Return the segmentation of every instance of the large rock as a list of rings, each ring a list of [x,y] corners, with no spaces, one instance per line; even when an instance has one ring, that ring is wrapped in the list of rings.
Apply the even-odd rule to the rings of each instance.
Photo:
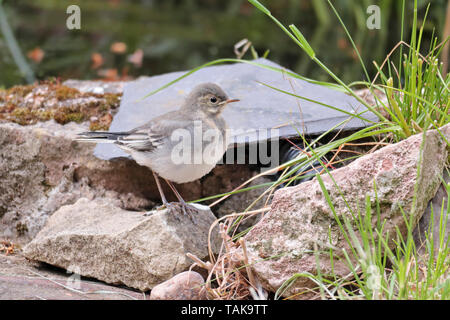
[[[129,158],[119,158],[112,161],[101,160],[92,155],[95,144],[78,143],[72,140],[76,133],[88,130],[88,123],[77,124],[73,122],[63,125],[50,121],[28,126],[22,126],[12,123],[0,123],[0,233],[4,237],[23,243],[30,241],[44,225],[48,217],[62,206],[75,203],[80,198],[108,197],[120,208],[132,210],[147,210],[160,202],[160,197],[150,169],[140,166]],[[198,181],[177,186],[177,188],[186,200],[192,200],[228,191],[251,177],[255,173],[246,165],[222,165],[215,168],[209,175]],[[163,184],[164,191],[170,201],[176,199],[168,186]]]
[[[150,216],[144,216],[142,212],[126,211],[115,206],[107,199],[97,199],[93,201],[82,198],[72,205],[62,207],[49,218],[46,225],[24,249],[24,254],[27,258],[44,262],[63,268],[81,275],[95,278],[113,284],[123,284],[144,291],[152,288],[156,285],[189,268],[192,262],[185,254],[189,252],[202,259],[208,257],[208,236],[209,228],[216,219],[208,207],[198,205],[199,210],[194,219],[175,211],[155,210]]]
[[[317,274],[316,258],[313,252],[316,244],[319,251],[319,263],[322,274],[331,274],[329,254],[329,242],[335,248],[334,271],[338,276],[345,276],[349,273],[341,249],[345,249],[356,263],[347,243],[341,232],[316,178],[297,186],[281,189],[275,193],[270,212],[245,236],[250,263],[255,273],[267,290],[275,291],[294,274],[307,272]],[[321,175],[340,220],[344,216],[352,220],[349,210],[341,195],[346,199],[349,205],[356,214],[358,205],[364,215],[365,196],[369,194],[373,213],[376,205],[373,183],[377,185],[377,195],[381,209],[381,221],[386,220],[384,230],[394,237],[396,227],[405,235],[406,227],[400,208],[408,215],[412,215],[413,227],[417,224],[429,201],[436,193],[448,155],[447,144],[436,130],[427,131],[423,152],[423,164],[420,176],[417,177],[418,162],[423,135],[415,135],[401,142],[387,146],[371,154],[365,155],[345,167],[332,171],[331,174],[339,190],[327,174]],[[298,293],[303,287],[311,288],[317,286],[306,277],[300,277],[283,295],[288,296]],[[414,187],[418,183],[417,203],[412,207]],[[448,140],[450,136],[450,124],[441,129]],[[372,223],[376,223],[376,213]],[[356,220],[351,224],[355,226]]]
[[[23,242],[30,240],[44,225],[47,217],[63,205],[72,204],[81,197],[93,198],[99,196],[106,196],[117,202],[120,207],[138,209],[144,207],[149,207],[153,204],[137,185],[132,179],[135,176],[151,177],[151,172],[129,160],[111,162],[101,161],[92,156],[94,145],[80,144],[71,140],[76,132],[85,129],[85,126],[72,123],[63,126],[52,121],[29,126],[20,126],[16,124],[8,123],[0,124],[0,177],[2,181],[0,185],[0,232],[5,237],[19,240]],[[121,184],[115,188],[111,186],[111,181]],[[97,176],[89,176],[90,171],[97,171]],[[147,185],[152,184],[153,180],[147,179]],[[158,193],[154,189],[155,197]],[[110,178],[106,179],[107,174]]]

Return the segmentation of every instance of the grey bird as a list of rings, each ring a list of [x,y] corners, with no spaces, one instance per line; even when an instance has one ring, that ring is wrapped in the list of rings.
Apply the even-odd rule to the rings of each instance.
[[[227,148],[226,123],[221,114],[228,103],[239,101],[238,99],[229,99],[226,93],[217,85],[213,83],[204,83],[195,87],[178,110],[167,113],[153,119],[141,126],[126,132],[85,132],[78,135],[76,140],[84,142],[105,143],[113,143],[131,155],[138,164],[149,167],[153,173],[163,204],[167,208],[171,208],[163,192],[158,176],[162,177],[173,191],[180,203],[185,214],[189,211],[189,207],[171,182],[184,183],[199,179],[211,171],[222,157]]]

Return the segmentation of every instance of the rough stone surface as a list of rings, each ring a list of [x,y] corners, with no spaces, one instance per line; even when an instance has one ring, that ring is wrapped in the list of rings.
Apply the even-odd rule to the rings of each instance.
[[[30,259],[48,263],[88,277],[92,277],[113,284],[121,284],[144,291],[152,288],[156,285],[189,268],[192,262],[185,254],[189,252],[202,259],[208,257],[208,236],[209,228],[216,219],[208,207],[200,206],[193,222],[188,216],[176,211],[154,210],[150,216],[144,216],[142,212],[125,211],[113,205],[109,199],[97,199],[93,201],[83,198],[72,205],[62,207],[49,218],[46,225],[31,242],[24,247],[24,255]]]
[[[441,224],[446,224],[446,228],[442,229],[445,244],[447,242],[450,235],[450,214],[447,213],[447,208],[448,202],[446,188],[443,184],[441,184],[434,198],[429,203],[424,214],[423,215],[413,233],[416,247],[421,254],[427,252],[426,244],[427,236],[431,231],[434,237],[431,239],[434,245],[436,251],[435,254],[436,254],[440,244],[440,238],[439,240]],[[444,170],[444,180],[446,184],[450,183],[450,177],[446,170]],[[441,211],[443,215],[441,218]]]
[[[140,168],[129,161],[111,163],[100,161],[92,156],[93,145],[82,145],[72,141],[75,132],[84,128],[74,123],[63,126],[52,121],[32,126],[23,127],[12,123],[0,124],[0,177],[2,181],[0,185],[0,232],[5,238],[19,239],[23,242],[30,240],[40,229],[44,224],[48,216],[63,205],[71,204],[81,197],[93,198],[97,196],[106,196],[116,201],[121,207],[130,208],[150,207],[153,203],[147,199],[132,186],[127,189],[112,188],[82,173],[85,168],[97,168],[105,174],[110,174],[115,168],[120,167],[129,174],[139,170],[142,174],[144,168]],[[128,179],[122,180],[115,175],[116,182],[126,183]]]
[[[375,196],[373,182],[377,187],[377,195],[381,209],[381,221],[386,220],[384,230],[394,236],[396,226],[403,234],[407,230],[399,207],[413,215],[413,222],[415,226],[425,210],[428,202],[436,193],[448,154],[447,145],[436,130],[427,132],[423,153],[423,168],[420,176],[417,180],[417,167],[423,135],[416,135],[396,144],[390,145],[356,160],[347,166],[330,172],[339,189],[335,186],[328,175],[321,175],[339,217],[345,216],[352,220],[350,213],[340,194],[344,196],[351,208],[356,212],[358,205],[364,215],[365,196],[369,194],[372,208],[375,208]],[[316,244],[319,250],[329,251],[329,243],[337,249],[333,252],[339,257],[343,257],[342,249],[351,252],[324,197],[316,178],[297,186],[281,189],[275,193],[271,210],[246,236],[249,259],[255,273],[267,290],[275,291],[295,273],[309,272],[316,275],[317,269],[316,258],[313,252]],[[300,277],[283,295],[288,296],[300,292],[301,288],[316,286],[310,279]],[[328,253],[319,255],[319,262],[322,274],[331,274],[331,270]],[[336,275],[343,276],[349,273],[346,265],[338,259],[334,259],[334,268]],[[415,182],[419,182],[416,207],[412,211],[412,200]],[[450,136],[450,124],[440,130],[449,140]],[[371,223],[376,223],[376,216]]]
[[[110,161],[101,160],[92,155],[95,144],[79,143],[71,140],[77,133],[88,130],[87,124],[70,123],[65,125],[56,124],[53,120],[26,126],[9,123],[0,124],[0,207],[0,233],[3,237],[24,243],[32,239],[43,226],[49,216],[63,205],[72,204],[82,197],[93,199],[97,197],[108,197],[119,207],[130,210],[149,210],[161,201],[151,172],[148,168],[140,166],[130,159],[121,158]],[[192,200],[227,191],[239,185],[255,173],[246,165],[220,165],[201,180],[176,186],[186,200]],[[170,202],[176,199],[167,185],[163,184],[164,191]]]
[[[112,93],[117,94],[123,92],[123,87],[128,82],[124,81],[112,81],[90,80],[79,80],[71,79],[63,82],[63,85],[74,88],[82,92],[88,92],[97,94]]]
[[[154,287],[151,292],[150,297],[151,300],[206,300],[206,292],[204,286],[205,283],[203,277],[199,273],[192,271],[185,271],[162,283]]]
[[[35,263],[29,261],[19,252],[11,255],[0,254],[0,300],[140,300],[147,299],[148,295],[126,288],[120,288],[82,277],[75,274],[51,267],[45,264]]]

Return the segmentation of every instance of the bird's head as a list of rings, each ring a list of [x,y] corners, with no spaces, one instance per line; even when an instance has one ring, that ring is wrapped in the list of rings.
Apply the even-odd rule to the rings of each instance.
[[[213,83],[206,83],[198,85],[194,88],[187,98],[183,108],[198,109],[208,115],[213,115],[215,116],[220,115],[223,110],[228,103],[236,102],[240,100],[236,99],[229,99],[226,93],[217,85]]]

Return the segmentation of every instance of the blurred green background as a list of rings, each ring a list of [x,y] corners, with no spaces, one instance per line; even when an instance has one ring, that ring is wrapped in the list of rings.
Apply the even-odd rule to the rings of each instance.
[[[245,37],[252,43],[260,56],[269,48],[268,58],[305,76],[320,80],[330,80],[285,34],[264,15],[245,0],[68,0],[3,0],[2,5],[7,21],[27,62],[39,80],[51,77],[86,79],[108,79],[113,80],[189,69],[214,59],[235,57],[233,45]],[[322,60],[346,82],[364,79],[364,74],[339,22],[325,0],[261,0],[283,24],[293,23],[298,26]],[[351,33],[372,76],[375,72],[372,61],[382,62],[386,55],[400,39],[401,32],[402,0],[335,0],[332,1]],[[433,31],[442,42],[447,0],[419,1],[419,17],[423,18],[427,4],[431,3],[426,24],[423,48],[427,51]],[[27,82],[20,73],[8,48],[4,37],[0,32],[0,88]],[[81,30],[67,30],[66,25],[66,9],[72,3],[81,7]],[[366,26],[367,6],[377,4],[381,9],[381,30],[369,30]],[[412,9],[414,1],[406,0],[404,39],[408,42],[412,20]],[[252,59],[250,49],[243,58]]]

